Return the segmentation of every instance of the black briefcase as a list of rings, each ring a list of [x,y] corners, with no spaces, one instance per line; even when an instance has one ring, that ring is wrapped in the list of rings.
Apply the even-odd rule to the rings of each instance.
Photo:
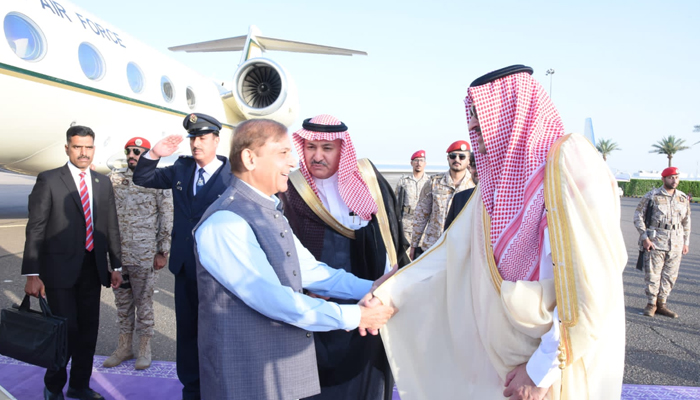
[[[53,315],[45,299],[41,297],[39,299],[41,311],[30,310],[30,296],[26,295],[20,306],[14,305],[10,308],[2,310],[0,314],[0,354],[31,364],[53,370],[65,367],[67,363],[67,318]]]

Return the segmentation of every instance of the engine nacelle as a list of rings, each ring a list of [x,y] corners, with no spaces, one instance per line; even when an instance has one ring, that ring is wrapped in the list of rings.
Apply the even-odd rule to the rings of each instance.
[[[235,100],[235,105],[245,119],[265,118],[274,120],[283,124],[288,127],[295,121],[298,113],[298,96],[296,86],[291,78],[281,65],[267,58],[252,58],[240,65],[234,75],[233,81],[232,96],[225,102],[231,105],[231,100]]]

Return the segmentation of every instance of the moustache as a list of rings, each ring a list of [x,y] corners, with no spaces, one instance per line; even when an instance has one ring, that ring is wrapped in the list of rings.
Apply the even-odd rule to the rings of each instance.
[[[328,164],[324,161],[316,161],[312,160],[311,165],[321,165],[327,167],[328,167]]]
[[[90,160],[90,157],[86,156],[79,156],[78,159],[80,160],[84,159],[86,160]]]
[[[127,161],[129,162],[132,161],[136,162],[137,160],[135,158],[129,157]]]

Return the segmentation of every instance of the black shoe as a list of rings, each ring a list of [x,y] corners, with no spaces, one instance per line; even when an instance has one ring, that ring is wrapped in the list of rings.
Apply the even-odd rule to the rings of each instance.
[[[44,396],[44,400],[64,400],[64,396],[62,391],[57,392],[59,393],[54,393],[50,391],[45,387],[43,392]]]
[[[66,395],[70,398],[74,398],[82,400],[104,400],[104,397],[100,394],[89,388],[76,389],[69,387]]]

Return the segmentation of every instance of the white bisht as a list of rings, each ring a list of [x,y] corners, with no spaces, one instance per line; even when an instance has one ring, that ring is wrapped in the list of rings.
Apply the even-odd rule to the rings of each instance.
[[[401,310],[389,322],[381,333],[402,400],[427,399],[502,399],[506,374],[530,358],[539,345],[541,336],[551,329],[555,305],[561,332],[560,353],[562,378],[553,385],[547,395],[548,399],[620,399],[625,347],[625,324],[622,274],[627,256],[620,228],[620,207],[614,178],[594,147],[582,135],[572,134],[560,138],[548,153],[544,183],[548,226],[555,278],[536,281],[505,281],[500,277],[489,239],[490,221],[482,202],[478,188],[452,225],[431,249],[382,285],[374,294],[385,303],[392,302]]]

